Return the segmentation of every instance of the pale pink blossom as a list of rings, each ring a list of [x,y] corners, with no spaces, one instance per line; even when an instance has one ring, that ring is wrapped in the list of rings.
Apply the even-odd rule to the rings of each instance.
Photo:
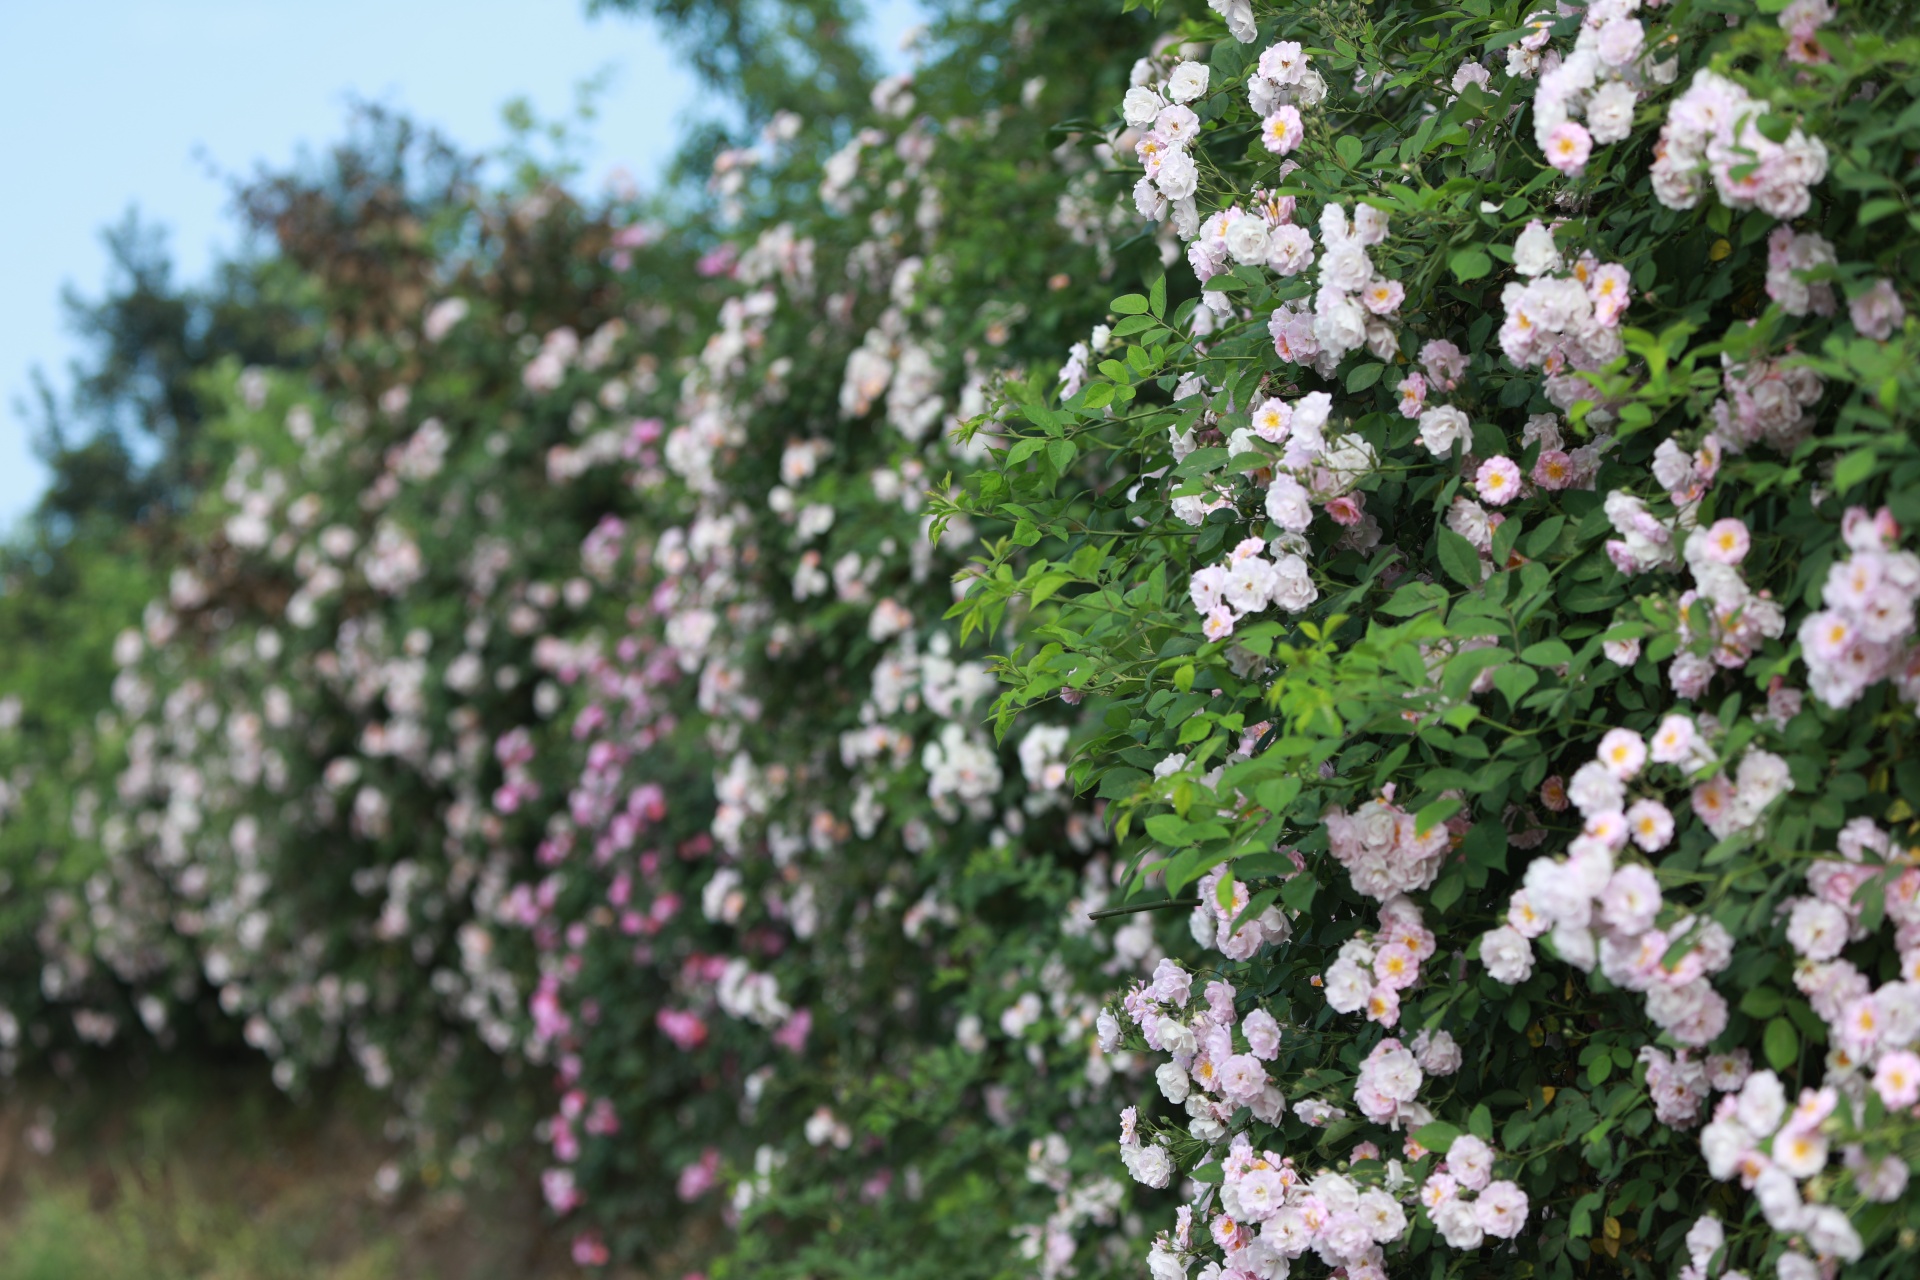
[[[1592,142],[1590,135],[1585,127],[1573,121],[1564,121],[1549,130],[1545,143],[1547,161],[1552,167],[1571,176],[1577,176],[1582,172],[1591,152]]]
[[[1504,505],[1520,495],[1522,478],[1518,465],[1511,458],[1496,456],[1482,463],[1475,476],[1476,490],[1483,501],[1495,506]]]
[[[1297,108],[1289,104],[1280,107],[1263,121],[1261,128],[1261,140],[1266,149],[1276,154],[1284,155],[1296,150],[1303,138],[1303,126],[1301,117]]]
[[[1893,332],[1904,324],[1904,307],[1890,280],[1884,277],[1876,280],[1872,287],[1849,301],[1849,314],[1854,326],[1861,334],[1877,341],[1886,341]]]

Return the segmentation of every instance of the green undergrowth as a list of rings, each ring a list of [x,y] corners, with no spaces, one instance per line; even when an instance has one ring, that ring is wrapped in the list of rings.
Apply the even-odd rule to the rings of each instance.
[[[529,1170],[484,1170],[459,1189],[410,1187],[388,1197],[375,1193],[375,1176],[392,1151],[382,1137],[378,1100],[351,1086],[331,1087],[298,1105],[280,1096],[251,1064],[211,1066],[174,1062],[140,1073],[124,1062],[60,1078],[16,1082],[0,1103],[0,1280],[518,1280],[572,1275],[562,1241],[548,1229]],[[45,1152],[34,1143],[51,1130],[54,1146]]]

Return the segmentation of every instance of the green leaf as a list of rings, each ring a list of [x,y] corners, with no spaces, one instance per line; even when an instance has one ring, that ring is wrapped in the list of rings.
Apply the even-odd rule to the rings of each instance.
[[[1350,168],[1357,166],[1361,161],[1363,148],[1359,138],[1350,133],[1343,133],[1335,139],[1334,149],[1343,163]]]
[[[1322,1132],[1315,1145],[1321,1150],[1329,1150],[1344,1143],[1349,1137],[1360,1129],[1365,1122],[1356,1116],[1331,1122]]]
[[[1022,407],[1022,414],[1035,425],[1040,427],[1050,435],[1058,437],[1062,435],[1066,421],[1060,414],[1042,404],[1027,404]]]
[[[1151,315],[1157,318],[1164,318],[1167,297],[1166,288],[1166,279],[1164,274],[1155,278],[1150,286],[1149,295],[1149,310]]]
[[[1449,258],[1449,265],[1456,278],[1463,283],[1483,278],[1491,273],[1493,266],[1492,260],[1486,252],[1476,246],[1454,251]]]
[[[1251,896],[1238,914],[1232,918],[1231,927],[1236,931],[1245,924],[1259,917],[1279,899],[1279,889],[1268,889]]]
[[[1590,1084],[1596,1086],[1604,1083],[1611,1073],[1613,1065],[1611,1056],[1596,1056],[1589,1062],[1586,1073]]]
[[[1057,472],[1064,474],[1071,465],[1077,453],[1077,447],[1073,442],[1066,440],[1050,441],[1046,448],[1047,455]]]
[[[1901,212],[1904,208],[1902,200],[1882,198],[1864,202],[1855,220],[1858,226],[1865,227],[1882,218]]]
[[[1779,991],[1767,986],[1755,986],[1746,991],[1739,1003],[1740,1011],[1757,1019],[1771,1018],[1779,1014],[1784,1007],[1785,1001]]]
[[[1847,453],[1835,465],[1833,476],[1834,488],[1837,493],[1844,493],[1872,474],[1879,459],[1874,447],[1866,446]]]
[[[1462,840],[1460,847],[1470,866],[1480,866],[1502,871],[1506,870],[1506,853],[1508,846],[1508,835],[1502,823],[1496,819],[1486,819],[1474,825]]]
[[[1546,640],[1528,646],[1522,650],[1520,656],[1523,661],[1533,666],[1550,667],[1564,666],[1570,664],[1574,656],[1569,646],[1558,640]]]
[[[1482,563],[1478,552],[1467,538],[1449,529],[1442,528],[1437,531],[1440,561],[1448,576],[1461,585],[1470,588],[1479,586],[1482,581]]]
[[[1499,527],[1493,531],[1493,544],[1486,557],[1496,565],[1504,565],[1513,558],[1513,544],[1520,541],[1520,535],[1523,528],[1518,518],[1511,516],[1500,522]],[[1477,442],[1474,447],[1479,449]]]
[[[1445,589],[1435,584],[1412,582],[1399,587],[1387,601],[1378,607],[1377,612],[1389,617],[1403,618],[1413,616],[1446,604],[1450,597]]]
[[[1051,573],[1043,576],[1028,592],[1029,605],[1038,606],[1074,580],[1069,574]]]
[[[1479,1103],[1472,1109],[1469,1119],[1469,1129],[1477,1137],[1489,1142],[1493,1140],[1493,1124],[1490,1110],[1486,1103]]]
[[[1520,699],[1538,683],[1539,676],[1528,667],[1515,664],[1502,667],[1494,676],[1494,685],[1507,699],[1510,706],[1517,707]]]
[[[1208,1184],[1221,1184],[1224,1180],[1224,1168],[1222,1162],[1215,1161],[1210,1164],[1189,1170],[1185,1176],[1197,1183]]]
[[[1449,697],[1463,698],[1482,673],[1493,667],[1510,662],[1513,656],[1510,651],[1497,647],[1466,650],[1456,654],[1447,661],[1443,670],[1442,687]]]
[[[1378,382],[1386,370],[1385,365],[1375,364],[1366,364],[1355,367],[1347,376],[1346,387],[1349,393],[1357,393],[1373,386]]]
[[[1306,913],[1310,908],[1319,886],[1317,881],[1310,873],[1300,873],[1287,880],[1281,890],[1281,900],[1298,913]]]
[[[1462,1131],[1452,1124],[1440,1121],[1433,1121],[1415,1130],[1411,1136],[1416,1143],[1430,1151],[1445,1155]]]
[[[1437,911],[1444,912],[1451,908],[1463,895],[1466,887],[1465,877],[1455,869],[1440,878],[1433,888],[1430,895],[1431,904]]]
[[[1554,514],[1526,535],[1526,553],[1531,558],[1538,559],[1547,554],[1557,542],[1567,522],[1566,516]]]
[[[1110,302],[1110,310],[1121,315],[1140,315],[1149,313],[1149,299],[1141,294],[1127,294],[1114,299]]]
[[[1615,587],[1605,587],[1589,582],[1576,582],[1562,589],[1559,596],[1562,604],[1568,611],[1576,613],[1597,613],[1610,611],[1622,601],[1624,595]]]
[[[1254,789],[1254,797],[1262,806],[1275,813],[1284,813],[1298,796],[1302,787],[1299,777],[1287,777],[1269,779],[1258,784]]]
[[[1783,1017],[1775,1017],[1767,1025],[1763,1039],[1763,1048],[1767,1061],[1777,1071],[1783,1071],[1797,1063],[1800,1050],[1799,1037],[1791,1021]]]
[[[1604,1193],[1596,1191],[1581,1197],[1575,1204],[1570,1218],[1569,1233],[1572,1237],[1583,1238],[1592,1235],[1592,1215],[1603,1206],[1605,1198]]]
[[[1182,847],[1189,842],[1188,824],[1176,815],[1163,813],[1151,816],[1146,821],[1146,830],[1151,837],[1160,843],[1172,848]]]
[[[1045,442],[1043,437],[1022,437],[1013,444],[1007,452],[1006,465],[1012,467],[1023,463],[1042,447]]]
[[[1463,804],[1458,798],[1441,798],[1422,807],[1415,816],[1415,829],[1417,833],[1431,832],[1461,810]]]

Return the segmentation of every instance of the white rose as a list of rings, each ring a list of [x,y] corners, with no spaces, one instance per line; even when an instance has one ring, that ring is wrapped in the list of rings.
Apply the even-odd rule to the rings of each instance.
[[[1732,1177],[1742,1155],[1754,1145],[1756,1138],[1743,1125],[1731,1120],[1711,1122],[1701,1132],[1700,1144],[1711,1176],[1723,1181]]]
[[[1373,266],[1363,245],[1355,238],[1350,237],[1331,244],[1322,260],[1322,281],[1350,293],[1364,289],[1373,277]]]
[[[1231,34],[1241,43],[1251,43],[1257,37],[1257,26],[1252,11],[1250,0],[1209,0],[1209,7],[1222,16]]]
[[[1169,1062],[1160,1065],[1155,1074],[1156,1082],[1163,1094],[1169,1102],[1178,1105],[1186,1101],[1191,1087],[1190,1077],[1177,1063]]]
[[[1822,1272],[1818,1264],[1812,1259],[1803,1254],[1790,1251],[1781,1255],[1776,1264],[1776,1280],[1820,1280]]]
[[[1453,1036],[1444,1029],[1427,1036],[1423,1033],[1426,1042],[1423,1046],[1418,1039],[1415,1043],[1419,1064],[1427,1074],[1438,1076],[1448,1076],[1459,1070],[1463,1063],[1463,1051]]]
[[[1485,508],[1470,499],[1456,496],[1449,510],[1446,521],[1449,529],[1465,538],[1483,553],[1489,552],[1491,547],[1491,525],[1489,516]]]
[[[1265,504],[1268,517],[1284,529],[1295,532],[1303,531],[1311,524],[1312,510],[1306,489],[1290,476],[1280,475],[1275,478],[1268,491]]]
[[[1227,231],[1225,238],[1228,252],[1236,262],[1246,265],[1263,263],[1267,257],[1269,248],[1269,234],[1264,220],[1257,216],[1247,216],[1236,220]]]
[[[1451,1247],[1464,1250],[1478,1248],[1484,1240],[1484,1232],[1471,1202],[1455,1196],[1430,1212],[1443,1237]]]
[[[1165,1241],[1155,1241],[1147,1260],[1151,1280],[1182,1280],[1186,1277],[1190,1261],[1185,1257],[1174,1252]],[[1166,1180],[1155,1182],[1143,1177],[1135,1170],[1136,1178],[1153,1186],[1166,1186]]]
[[[1330,203],[1322,208],[1318,225],[1323,242],[1329,248],[1340,242],[1347,240],[1352,236],[1351,224],[1343,206]]]
[[[1483,935],[1481,942],[1481,959],[1491,977],[1508,985],[1516,985],[1526,980],[1532,972],[1533,958],[1531,947],[1526,938],[1510,926],[1502,926]]]
[[[1195,1035],[1187,1025],[1171,1015],[1163,1015],[1158,1030],[1161,1042],[1167,1051],[1174,1054],[1190,1054],[1196,1052],[1198,1047]]]
[[[1342,959],[1335,962],[1325,976],[1325,990],[1329,1005],[1337,1013],[1353,1013],[1364,1007],[1371,992],[1372,982],[1369,974],[1351,961]]]
[[[1737,773],[1736,785],[1741,795],[1757,811],[1792,787],[1791,778],[1785,761],[1776,755],[1754,747],[1743,757]]]
[[[1637,94],[1623,81],[1610,81],[1594,92],[1586,107],[1586,123],[1595,144],[1608,144],[1625,140],[1631,134],[1633,113],[1637,102]]]
[[[1209,79],[1209,70],[1205,65],[1189,61],[1185,61],[1176,66],[1168,80],[1167,90],[1169,98],[1178,103],[1188,103],[1202,96],[1206,91]]]
[[[1135,128],[1145,130],[1152,127],[1157,116],[1166,104],[1160,95],[1149,88],[1142,86],[1130,89],[1124,97],[1122,106],[1126,123]]]
[[[1399,341],[1398,332],[1391,324],[1382,319],[1370,318],[1367,323],[1366,332],[1366,346],[1371,354],[1381,361],[1391,363],[1398,352]]]
[[[1364,204],[1356,204],[1353,218],[1353,234],[1356,240],[1365,245],[1381,244],[1389,234],[1389,215],[1376,207]]]
[[[1160,222],[1168,213],[1168,202],[1154,185],[1152,179],[1143,177],[1135,184],[1133,195],[1136,211],[1143,219],[1154,222]]]
[[[1516,270],[1527,277],[1534,277],[1561,268],[1562,260],[1550,230],[1541,222],[1534,220],[1521,232],[1514,245],[1514,263]]]
[[[1305,560],[1298,556],[1289,555],[1277,562],[1272,580],[1269,586],[1269,598],[1274,605],[1293,614],[1303,611],[1317,600],[1318,593]]]
[[[1323,291],[1315,314],[1314,335],[1325,351],[1343,354],[1365,344],[1367,314],[1362,306],[1350,297],[1333,298]]]
[[[1197,235],[1200,221],[1196,203],[1190,195],[1173,201],[1171,210],[1173,227],[1177,235],[1183,240],[1191,240]]]
[[[1123,1153],[1123,1162],[1127,1164],[1129,1171],[1136,1180],[1150,1187],[1163,1188],[1167,1186],[1174,1170],[1172,1159],[1164,1147],[1156,1144],[1129,1149]]]
[[[1450,453],[1455,442],[1469,437],[1471,423],[1465,412],[1455,406],[1442,405],[1426,409],[1419,418],[1421,442],[1436,456],[1445,456]]]
[[[1173,201],[1181,201],[1193,196],[1197,187],[1197,168],[1194,162],[1184,151],[1172,150],[1163,156],[1155,181],[1163,195]]]
[[[1274,229],[1268,233],[1268,265],[1281,276],[1292,276],[1303,270],[1312,263],[1314,256],[1311,234],[1304,228],[1289,224]]]
[[[1863,1242],[1846,1213],[1831,1205],[1817,1205],[1808,1209],[1805,1231],[1809,1245],[1818,1253],[1852,1261],[1859,1259],[1863,1250]]]
[[[1344,434],[1331,442],[1320,463],[1329,473],[1333,488],[1342,493],[1348,491],[1374,467],[1374,454],[1364,438],[1354,434]]]

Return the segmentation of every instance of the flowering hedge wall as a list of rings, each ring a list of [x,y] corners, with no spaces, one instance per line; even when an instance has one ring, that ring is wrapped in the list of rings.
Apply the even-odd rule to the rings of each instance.
[[[222,370],[207,448],[218,475],[161,559],[166,585],[115,643],[110,706],[27,686],[0,709],[4,853],[18,901],[1,1038],[9,1052],[238,1036],[294,1091],[345,1065],[392,1094],[403,1151],[379,1190],[476,1176],[494,1155],[537,1150],[545,1198],[585,1268],[638,1257],[731,1275],[1321,1275],[1904,1275],[1920,1218],[1906,1191],[1920,1092],[1913,721],[1916,338],[1908,323],[1920,109],[1903,7],[1604,2],[1550,13],[1491,3],[1084,5],[957,6],[857,114],[773,113],[677,205],[584,197],[538,166],[425,209],[282,188],[270,204],[281,251],[310,278],[324,357],[312,371]]]
[[[1564,1276],[1614,1264],[1640,1275],[1897,1274],[1911,1268],[1916,1208],[1906,1191],[1920,1089],[1914,921],[1912,710],[1914,332],[1907,323],[1916,49],[1900,6],[1597,3],[1541,13],[1504,5],[1265,8],[1227,0],[1177,15],[1190,42],[1141,65],[1114,113],[1113,148],[1138,157],[1137,208],[1183,247],[1185,264],[1124,297],[1057,378],[1011,389],[1023,427],[953,509],[1020,519],[961,608],[983,630],[1025,609],[997,714],[1014,725],[1065,695],[1102,707],[1102,730],[1075,758],[1075,780],[1112,799],[1122,853],[1191,908],[1205,960],[1163,963],[1104,1015],[1102,1043],[1158,1055],[1157,1092],[1121,1112],[1121,1158],[1138,1182],[1185,1189],[1148,1258],[1154,1274],[1279,1275],[1310,1259],[1350,1276],[1471,1269]],[[1072,482],[1074,456],[1124,460],[1125,479],[1101,487]]]
[[[878,82],[860,119],[780,114],[715,161],[694,215],[626,198],[587,200],[538,167],[427,210],[285,182],[257,193],[283,251],[310,274],[329,353],[316,372],[225,369],[208,452],[218,481],[187,517],[161,592],[113,646],[117,674],[82,777],[52,787],[93,862],[43,896],[33,985],[12,1000],[37,1042],[240,1037],[291,1091],[344,1066],[394,1096],[402,1151],[378,1190],[484,1175],[492,1159],[537,1150],[545,1199],[581,1264],[692,1259],[735,1274],[1098,1274],[1132,1265],[1128,1186],[1105,1152],[1114,1074],[1147,1068],[1097,1051],[1093,1022],[1109,987],[1162,952],[1148,917],[1116,932],[1086,918],[1116,891],[1102,804],[1066,785],[1072,710],[1002,746],[981,722],[996,688],[985,649],[943,619],[976,534],[954,521],[931,538],[929,500],[986,458],[985,441],[958,440],[999,379],[1053,353],[1101,312],[1103,279],[1153,253],[1101,183],[1101,161],[1050,132],[1122,91],[1143,24],[1027,4],[1011,15],[956,13],[929,35],[918,72]],[[48,837],[14,824],[19,860]]]

